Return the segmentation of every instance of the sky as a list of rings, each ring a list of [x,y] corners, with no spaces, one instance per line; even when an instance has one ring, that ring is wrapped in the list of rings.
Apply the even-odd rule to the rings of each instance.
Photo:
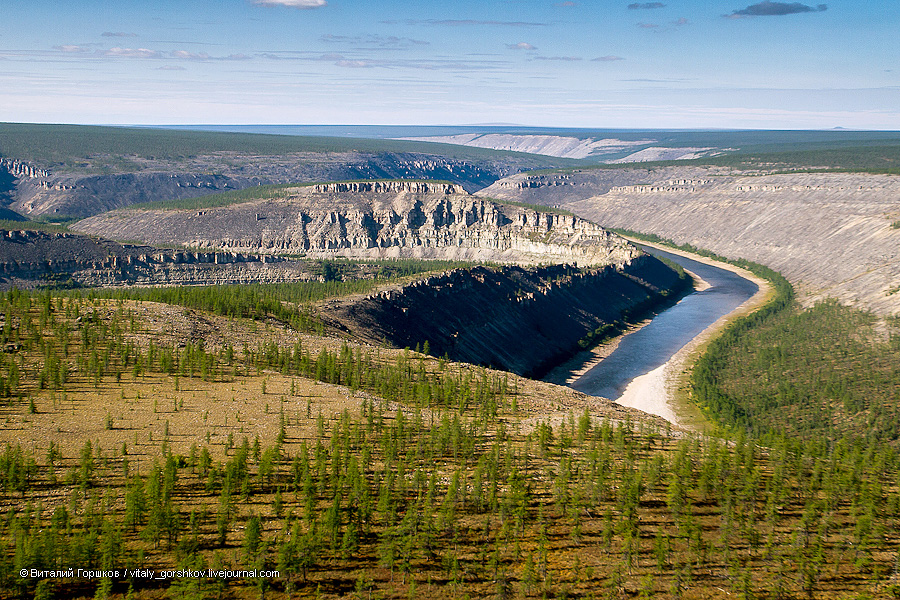
[[[0,121],[99,124],[352,124],[439,125],[512,123],[532,126],[605,128],[900,129],[900,0],[844,0],[827,4],[742,0],[634,2],[613,0],[167,0],[0,0]]]

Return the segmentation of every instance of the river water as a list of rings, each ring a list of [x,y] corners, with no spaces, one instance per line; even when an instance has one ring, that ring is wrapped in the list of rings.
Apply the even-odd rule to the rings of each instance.
[[[756,284],[730,271],[656,249],[642,246],[645,251],[672,260],[709,284],[709,288],[689,294],[676,304],[660,313],[646,326],[624,337],[612,353],[573,382],[569,383],[570,387],[590,395],[619,400],[635,379],[661,369],[679,350],[710,325],[742,304],[759,290]],[[660,388],[661,372],[660,377],[652,378],[657,381],[656,388]],[[651,393],[664,394],[664,390],[654,389]],[[672,420],[668,414],[656,413]],[[634,406],[631,402],[622,402]]]

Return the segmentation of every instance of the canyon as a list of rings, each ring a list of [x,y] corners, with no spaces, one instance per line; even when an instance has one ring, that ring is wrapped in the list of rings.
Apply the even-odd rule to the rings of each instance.
[[[396,347],[421,347],[427,343],[431,354],[469,363],[484,365],[532,377],[539,377],[570,356],[597,331],[620,332],[625,322],[637,319],[689,288],[689,280],[650,255],[643,254],[623,264],[584,269],[559,264],[533,268],[513,266],[460,269],[428,277],[396,290],[379,291],[363,298],[332,300],[323,312],[327,322],[372,344],[387,343]]]
[[[314,279],[309,259],[435,259],[477,262],[483,265],[457,269],[359,297],[330,300],[317,309],[324,325],[360,340],[403,348],[429,344],[434,355],[537,377],[595,338],[612,335],[688,288],[690,279],[605,229],[573,215],[496,202],[468,194],[462,187],[451,183],[403,181],[358,181],[272,188],[260,199],[199,208],[126,208],[83,219],[70,227],[79,233],[8,231],[0,240],[0,274],[7,287],[30,281],[33,286],[63,282],[78,286],[211,284],[296,281]]]

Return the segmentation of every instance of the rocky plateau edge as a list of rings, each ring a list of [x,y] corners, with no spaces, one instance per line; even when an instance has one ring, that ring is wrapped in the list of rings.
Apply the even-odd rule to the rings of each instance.
[[[292,282],[318,279],[322,276],[310,267],[309,261],[294,261],[275,256],[222,252],[198,251],[125,244],[83,235],[26,230],[0,230],[0,289],[20,288],[27,289],[45,286],[62,286],[105,287],[127,285],[206,285]]]
[[[255,156],[230,152],[186,158],[177,162],[126,156],[128,172],[94,173],[90,161],[80,168],[71,167],[56,169],[35,165],[9,157],[0,158],[0,203],[22,215],[33,217],[42,215],[84,217],[139,203],[190,198],[262,185],[320,181],[382,179],[430,179],[451,181],[470,191],[479,189],[502,177],[537,166],[524,158],[508,158],[489,161],[467,160],[413,153],[299,153],[275,156]]]

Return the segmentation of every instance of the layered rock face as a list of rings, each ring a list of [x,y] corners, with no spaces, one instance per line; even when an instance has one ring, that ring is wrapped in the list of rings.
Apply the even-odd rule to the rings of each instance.
[[[616,187],[679,179],[709,177],[706,170],[693,167],[643,168],[611,169],[598,168],[580,169],[557,172],[525,173],[515,174],[497,181],[485,188],[475,193],[479,196],[550,206],[560,206],[578,199],[584,199],[604,194]]]
[[[361,300],[332,301],[323,313],[333,324],[373,343],[387,342],[398,347],[411,347],[428,342],[432,354],[475,364],[487,365],[525,375],[539,376],[578,350],[577,342],[598,328],[639,315],[664,299],[673,297],[684,283],[675,272],[650,255],[641,255],[626,265],[581,269],[568,265],[555,265],[527,269],[515,266],[488,268],[459,269],[425,279],[400,289],[372,294]]]
[[[526,264],[567,262],[582,265],[603,265],[628,262],[640,252],[595,224],[571,215],[545,213],[470,196],[458,185],[427,182],[392,181],[337,183],[282,189],[276,197],[223,207],[198,210],[122,210],[85,219],[72,227],[79,231],[115,239],[139,240],[152,245],[177,244],[237,252],[300,255],[315,257],[394,258],[432,258],[489,261]]]
[[[629,175],[610,172],[605,179],[594,173],[558,175],[574,185],[556,186],[537,181],[533,187],[517,187],[525,180],[520,176],[496,183],[484,192],[537,203],[542,196],[602,225],[658,234],[679,243],[689,243],[728,257],[750,259],[778,270],[798,286],[808,303],[827,296],[885,315],[900,313],[900,227],[900,176],[832,173],[735,175],[718,169],[668,168],[651,171],[640,169]],[[588,197],[587,193],[593,185],[597,193]]]
[[[112,241],[65,233],[51,233],[29,230],[0,230],[0,290],[15,287],[23,289],[63,283],[73,283],[84,286],[229,284],[234,283],[278,283],[310,280],[318,276],[309,271],[308,264],[265,255],[261,256],[236,253],[192,251],[120,244]]]
[[[63,215],[81,217],[95,214],[136,203],[165,199],[181,199],[256,186],[265,182],[257,179],[206,174],[142,173],[94,176],[75,178],[71,177],[19,178],[15,194],[16,200],[11,206],[23,215]]]

